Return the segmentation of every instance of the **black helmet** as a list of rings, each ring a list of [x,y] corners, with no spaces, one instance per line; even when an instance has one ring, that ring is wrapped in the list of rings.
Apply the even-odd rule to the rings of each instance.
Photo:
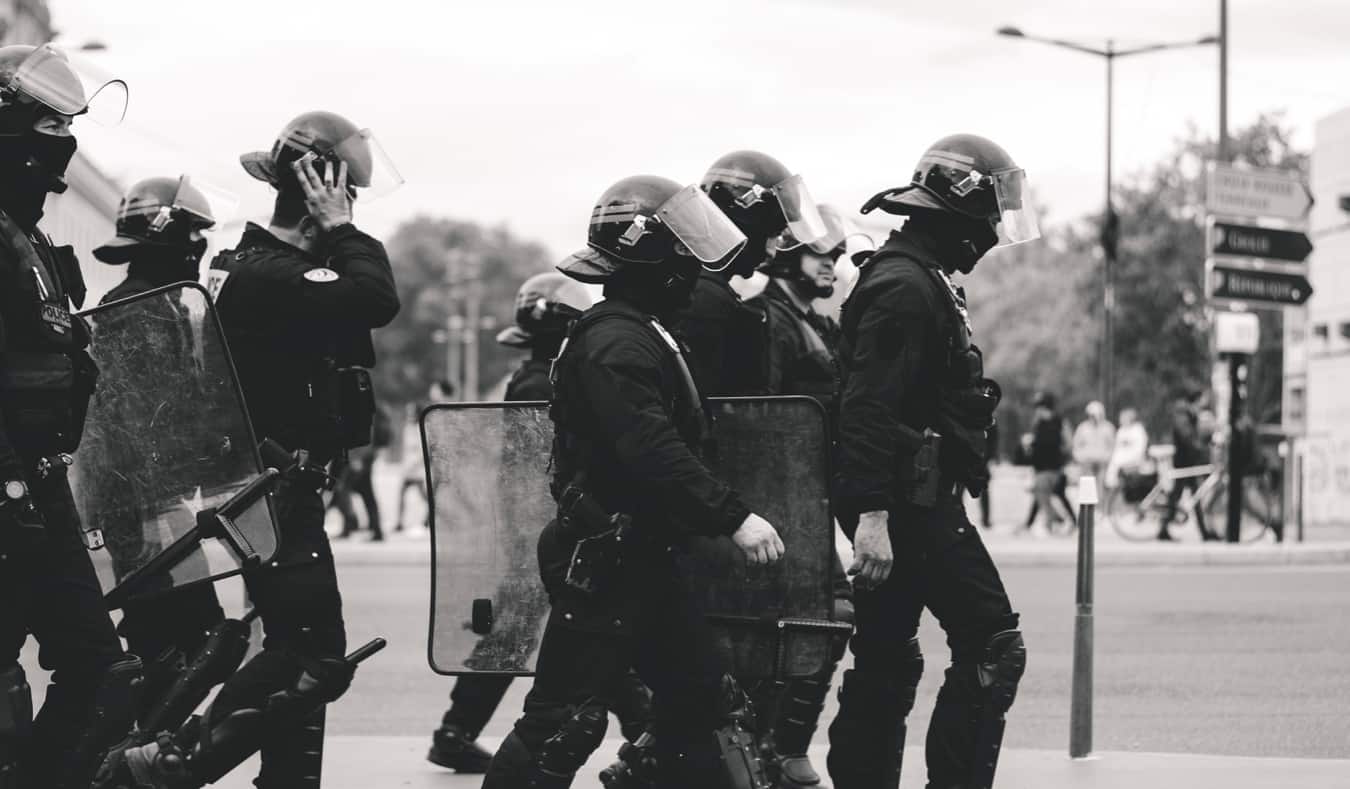
[[[760,152],[744,150],[726,154],[714,162],[702,179],[701,185],[715,203],[737,226],[749,238],[756,242],[773,240],[772,249],[764,250],[770,254],[777,249],[789,249],[818,240],[827,233],[824,223],[800,176],[792,173],[776,159]],[[758,244],[753,242],[747,252],[759,254]]]
[[[697,186],[680,187],[678,183],[658,176],[640,175],[626,178],[607,188],[594,205],[589,225],[587,248],[568,257],[557,269],[580,282],[601,283],[626,266],[658,266],[678,255],[690,255],[706,266],[727,260],[746,243],[746,238]]]
[[[269,184],[281,191],[298,189],[298,182],[291,165],[305,157],[327,161],[336,166],[339,161],[346,162],[348,169],[348,189],[354,198],[358,187],[366,191],[361,195],[368,199],[387,193],[403,183],[401,177],[369,129],[361,129],[344,117],[331,112],[311,111],[296,117],[279,134],[270,152],[253,152],[240,155],[241,166],[253,177]]]
[[[801,269],[801,255],[808,250],[818,255],[831,257],[836,260],[846,251],[846,243],[850,235],[863,235],[849,233],[843,217],[835,207],[828,205],[819,205],[819,212],[826,230],[825,234],[808,244],[789,250],[779,250],[758,267],[759,271],[769,276],[792,279],[802,276]]]
[[[40,46],[16,45],[0,47],[0,109],[8,110],[23,105],[41,104],[50,112],[70,116],[90,113],[105,125],[113,125],[121,121],[126,109],[127,92],[125,82],[108,76],[95,67],[79,59],[73,59],[63,51],[49,44]]]
[[[572,322],[591,306],[592,298],[584,286],[558,272],[547,272],[532,276],[521,285],[515,301],[515,326],[508,327],[498,334],[497,342],[512,347],[528,347],[539,337],[561,339]]]
[[[192,237],[193,232],[213,228],[221,218],[206,193],[219,194],[207,188],[198,188],[186,174],[175,178],[158,177],[141,180],[131,187],[121,201],[116,221],[116,237],[93,250],[96,258],[106,263],[117,264],[128,262],[136,246],[146,245],[187,249],[198,244]]]
[[[1000,227],[1000,246],[1031,240],[1040,236],[1032,208],[1024,202],[1027,198],[1025,173],[1001,147],[986,138],[968,134],[956,134],[941,139],[925,152],[916,166],[910,185],[879,192],[866,202],[860,210],[864,215],[878,207],[889,213],[904,215],[927,211],[946,213],[990,222]]]

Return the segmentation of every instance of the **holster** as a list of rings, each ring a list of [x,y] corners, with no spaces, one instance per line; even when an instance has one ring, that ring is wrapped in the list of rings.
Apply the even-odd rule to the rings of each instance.
[[[591,496],[578,486],[573,484],[567,486],[560,497],[558,513],[560,529],[564,537],[572,541],[574,546],[564,581],[570,587],[591,596],[603,594],[613,583],[618,575],[622,559],[622,541],[631,529],[631,516],[623,513],[610,514]]]
[[[930,429],[925,429],[907,474],[902,475],[906,483],[907,501],[918,506],[931,507],[936,505],[941,482],[941,474],[939,468],[939,460],[943,440],[941,435]]]

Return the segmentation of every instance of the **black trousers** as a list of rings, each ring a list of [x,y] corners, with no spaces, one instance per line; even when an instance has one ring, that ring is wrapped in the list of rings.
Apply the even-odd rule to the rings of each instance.
[[[364,458],[359,468],[355,468],[349,463],[340,476],[337,488],[333,495],[333,503],[339,510],[343,518],[343,535],[349,535],[358,531],[359,524],[352,501],[352,495],[359,496],[367,513],[368,525],[373,537],[383,537],[381,517],[373,486],[373,453],[370,457]]]
[[[932,509],[905,506],[890,513],[889,530],[895,562],[887,580],[876,589],[855,591],[855,631],[851,642],[856,671],[891,677],[905,662],[908,642],[917,634],[921,612],[929,609],[945,632],[952,660],[928,731],[927,756],[931,786],[961,785],[969,774],[974,751],[974,718],[971,713],[974,666],[984,657],[991,635],[1017,627],[1018,622],[996,568],[978,533],[968,520],[960,497],[947,497]],[[856,530],[857,517],[841,523],[851,540]],[[840,716],[850,712],[841,706]]]
[[[533,686],[526,699],[524,715],[515,724],[514,733],[534,753],[557,731],[569,709],[597,698],[613,709],[623,690],[630,667],[653,692],[654,722],[659,761],[664,765],[661,788],[685,788],[698,777],[715,786],[720,777],[720,757],[713,734],[724,718],[720,702],[721,679],[730,668],[694,593],[670,552],[656,548],[644,549],[630,547],[625,557],[623,578],[598,601],[565,589],[555,593],[540,649]]]
[[[214,722],[238,709],[265,707],[268,696],[293,684],[302,669],[290,655],[314,658],[342,657],[346,648],[345,627],[331,548],[323,528],[325,507],[318,491],[290,481],[282,482],[274,498],[281,535],[281,548],[274,562],[245,578],[249,596],[264,625],[263,651],[245,664],[224,684],[211,707]],[[310,722],[281,733],[262,749],[262,768],[257,784],[261,787],[301,786],[299,772],[314,768],[301,757],[315,746],[305,729]],[[322,712],[315,715],[322,729]],[[321,759],[321,741],[317,750]]]
[[[8,512],[0,512],[0,668],[15,664],[29,633],[38,640],[40,665],[52,673],[46,702],[36,716],[32,741],[28,747],[30,777],[34,786],[49,786],[55,782],[48,777],[64,749],[70,746],[87,721],[97,689],[108,667],[125,656],[105,605],[100,584],[80,535],[80,522],[65,475],[59,474],[29,481],[33,502],[46,521],[42,528],[21,528]]]

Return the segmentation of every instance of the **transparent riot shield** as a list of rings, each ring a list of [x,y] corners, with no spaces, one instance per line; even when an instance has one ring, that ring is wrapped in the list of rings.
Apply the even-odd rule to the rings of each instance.
[[[105,546],[92,555],[109,602],[222,578],[240,572],[245,560],[269,561],[278,544],[277,529],[269,501],[259,483],[262,466],[228,350],[207,292],[197,284],[181,283],[82,312],[91,329],[90,352],[101,372],[89,407],[83,437],[70,470],[72,487],[88,542]],[[256,490],[255,506],[239,507],[240,497]]]
[[[532,673],[549,603],[539,576],[536,546],[539,533],[557,514],[549,489],[552,424],[543,403],[436,404],[422,414],[422,434],[432,509],[433,570],[429,662],[438,674]],[[824,666],[830,640],[839,627],[830,621],[833,532],[827,485],[828,446],[823,409],[813,399],[796,397],[714,399],[716,451],[711,463],[741,494],[751,508],[767,517],[778,528],[787,548],[786,558],[772,568],[750,568],[728,539],[697,540],[686,564],[696,587],[705,590],[705,608],[740,677],[791,677],[812,675]]]

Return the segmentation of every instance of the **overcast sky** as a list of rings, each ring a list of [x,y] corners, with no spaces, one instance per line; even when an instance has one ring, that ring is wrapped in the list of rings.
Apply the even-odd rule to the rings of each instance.
[[[127,122],[116,130],[80,129],[84,147],[114,176],[137,179],[161,168],[201,171],[239,193],[245,214],[265,213],[269,192],[237,167],[238,153],[267,148],[286,121],[306,109],[332,109],[375,131],[408,182],[399,192],[357,209],[357,222],[381,234],[414,213],[431,213],[505,224],[562,256],[581,244],[593,199],[612,181],[641,171],[694,182],[718,155],[739,148],[763,149],[803,175],[818,199],[853,210],[875,191],[906,182],[923,147],[944,134],[965,130],[994,138],[1026,169],[1053,222],[1070,220],[1097,209],[1103,197],[1104,66],[1100,58],[993,35],[999,25],[1101,45],[1110,34],[1122,45],[1194,39],[1217,31],[1218,0],[668,0],[664,3],[579,0],[389,0],[356,2],[124,0],[49,0],[63,43],[102,40],[110,49],[89,56],[128,80],[131,96]],[[1263,110],[1286,109],[1304,144],[1311,145],[1313,121],[1350,103],[1350,0],[1230,0],[1230,126],[1240,126]],[[1155,160],[1190,123],[1211,135],[1217,128],[1217,48],[1211,46],[1121,59],[1116,66],[1116,172],[1133,172]]]

